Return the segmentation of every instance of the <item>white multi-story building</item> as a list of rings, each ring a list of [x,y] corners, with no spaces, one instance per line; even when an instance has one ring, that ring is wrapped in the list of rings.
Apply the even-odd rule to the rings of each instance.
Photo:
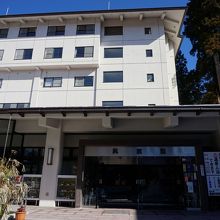
[[[138,9],[34,14],[0,16],[0,152],[6,157],[11,149],[18,150],[18,157],[26,166],[25,180],[30,186],[28,201],[44,206],[69,205],[80,207],[84,206],[145,208],[149,206],[158,206],[192,208],[207,208],[206,184],[203,163],[203,152],[219,149],[220,144],[219,137],[220,133],[219,106],[179,106],[178,93],[176,80],[175,57],[181,43],[180,31],[186,8],[173,8]],[[208,189],[210,194],[214,189]]]
[[[0,70],[1,87],[0,92],[0,104],[2,108],[19,106],[30,107],[63,107],[116,105],[121,106],[173,105],[178,105],[178,95],[176,82],[175,55],[180,45],[179,31],[184,14],[184,9],[174,10],[136,10],[131,10],[118,12],[74,13],[15,16],[5,16],[1,18],[0,38],[0,49],[1,53]]]

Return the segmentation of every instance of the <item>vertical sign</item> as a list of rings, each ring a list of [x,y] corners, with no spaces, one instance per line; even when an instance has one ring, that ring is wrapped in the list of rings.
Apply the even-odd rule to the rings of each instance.
[[[204,159],[206,175],[208,190],[209,197],[210,196],[220,196],[220,152],[204,152]]]

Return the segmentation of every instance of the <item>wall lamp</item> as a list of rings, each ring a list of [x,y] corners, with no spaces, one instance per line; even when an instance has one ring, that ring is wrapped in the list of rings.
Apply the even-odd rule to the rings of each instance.
[[[47,165],[52,165],[53,164],[53,160],[54,148],[48,148],[47,161]]]

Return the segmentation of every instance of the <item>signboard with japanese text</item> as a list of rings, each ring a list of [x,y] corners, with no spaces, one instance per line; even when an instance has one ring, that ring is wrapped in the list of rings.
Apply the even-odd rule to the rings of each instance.
[[[220,196],[220,152],[204,152],[204,159],[206,175],[208,190],[209,197],[210,196]]]

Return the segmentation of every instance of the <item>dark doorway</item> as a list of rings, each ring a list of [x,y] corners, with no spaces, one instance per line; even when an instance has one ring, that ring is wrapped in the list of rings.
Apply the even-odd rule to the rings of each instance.
[[[86,157],[85,164],[84,198],[84,205],[89,206],[120,208],[130,208],[145,209],[149,208],[174,209],[180,209],[184,207],[184,182],[181,158],[155,157]]]

